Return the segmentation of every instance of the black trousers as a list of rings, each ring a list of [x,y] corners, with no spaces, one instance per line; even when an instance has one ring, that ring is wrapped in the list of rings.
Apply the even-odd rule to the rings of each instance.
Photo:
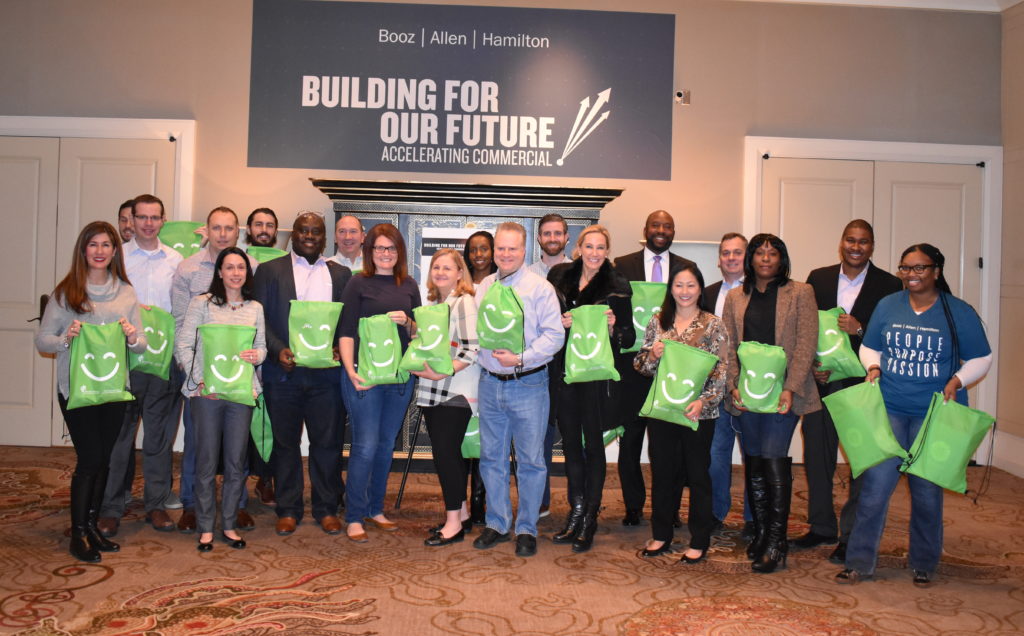
[[[650,440],[648,449],[652,473],[652,512],[651,516],[652,536],[654,540],[670,542],[673,537],[673,522],[680,505],[680,484],[685,483],[690,489],[690,502],[687,521],[690,537],[690,547],[700,551],[710,546],[710,535],[714,522],[712,511],[711,481],[709,473],[710,450],[715,428],[715,419],[700,420],[696,431],[688,427],[651,418],[648,425]]]
[[[804,446],[804,463],[808,485],[808,523],[812,533],[835,538],[839,532],[833,499],[833,480],[837,464],[838,436],[832,419],[826,407],[818,411],[804,415],[801,426]],[[861,378],[851,378],[837,382],[831,382],[824,386],[818,385],[819,394],[823,397],[863,381]],[[856,492],[851,486],[851,496]]]
[[[625,508],[629,510],[642,510],[646,501],[646,487],[641,466],[641,457],[645,433],[647,432],[649,420],[638,415],[649,391],[652,380],[638,374],[631,369],[625,370],[619,369],[622,379],[619,406],[620,421],[625,430],[619,441],[618,469]]]
[[[75,475],[79,477],[92,477],[103,476],[105,484],[112,449],[121,429],[128,403],[124,402],[114,402],[71,409],[67,409],[67,399],[58,394],[58,402],[76,452]],[[102,483],[98,488],[103,489]]]
[[[446,511],[459,510],[466,498],[467,463],[461,454],[461,447],[472,413],[470,408],[466,407],[439,405],[421,408],[430,438],[434,463],[440,484]]]
[[[583,496],[586,504],[598,507],[601,502],[606,473],[606,459],[601,427],[602,411],[609,406],[606,394],[607,382],[600,381],[562,385],[558,392],[558,426],[561,434],[570,501],[574,497]]]

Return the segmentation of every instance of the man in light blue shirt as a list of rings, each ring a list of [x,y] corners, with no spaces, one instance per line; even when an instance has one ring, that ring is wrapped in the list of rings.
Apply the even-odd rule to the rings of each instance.
[[[362,268],[362,249],[365,233],[360,220],[353,215],[345,215],[337,220],[335,230],[335,243],[337,254],[327,259],[350,269],[353,274],[360,272]]]
[[[503,348],[487,349],[482,338],[478,361],[482,368],[478,398],[479,402],[481,445],[480,469],[487,493],[486,527],[473,544],[476,549],[487,549],[511,539],[512,513],[509,489],[510,447],[514,442],[517,459],[517,480],[519,500],[515,522],[516,554],[525,558],[536,553],[537,520],[547,472],[544,460],[543,443],[548,421],[549,402],[547,365],[564,344],[565,332],[561,322],[560,307],[553,287],[543,278],[525,268],[526,231],[519,223],[505,222],[496,227],[494,257],[498,271],[482,280],[475,295],[480,305],[494,284],[513,288],[522,306],[523,326],[522,354]]]
[[[165,510],[179,508],[183,505],[172,491],[172,447],[181,411],[181,373],[173,366],[168,380],[138,371],[130,371],[130,387],[135,400],[129,404],[121,430],[112,450],[106,489],[99,510],[98,529],[107,536],[115,535],[129,499],[135,472],[135,442],[140,416],[144,427],[143,451],[144,501],[147,521],[158,531],[174,530],[174,523]],[[171,311],[171,285],[175,271],[182,258],[179,253],[159,240],[158,235],[165,220],[164,206],[160,198],[145,193],[133,200],[131,208],[134,237],[122,247],[127,275],[141,305]],[[173,347],[174,334],[147,333],[150,350],[166,346]]]

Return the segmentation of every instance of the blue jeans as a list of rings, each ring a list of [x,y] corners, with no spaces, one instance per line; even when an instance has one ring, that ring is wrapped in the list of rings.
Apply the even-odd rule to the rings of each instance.
[[[847,547],[846,567],[864,575],[872,575],[876,567],[879,546],[885,525],[889,502],[900,476],[899,468],[902,459],[891,458],[864,472],[858,479],[861,488],[853,527]],[[933,573],[939,563],[943,540],[943,488],[913,475],[908,475],[911,502],[910,543],[908,561],[911,569]],[[923,417],[917,417],[889,414],[890,423],[897,441],[905,450],[910,448],[923,423]]]
[[[519,379],[501,381],[483,370],[480,377],[478,398],[479,402],[481,446],[480,472],[486,488],[486,526],[502,533],[508,532],[512,522],[510,487],[510,444],[515,443],[517,466],[518,507],[515,524],[515,534],[538,535],[536,526],[547,473],[544,455],[544,439],[547,432],[549,411],[548,371],[544,370]]]
[[[789,456],[789,450],[792,438],[799,416],[791,412],[783,414],[777,413],[756,413],[745,411],[739,416],[740,428],[740,442],[744,455],[768,458],[783,458]]]
[[[726,518],[732,505],[731,494],[732,462],[733,450],[738,432],[737,428],[739,424],[738,419],[727,411],[724,407],[720,407],[720,414],[716,421],[711,447],[709,473],[711,478],[713,515],[717,520],[722,521]],[[752,520],[746,496],[744,491],[744,519],[748,521]]]
[[[349,415],[351,434],[351,445],[348,466],[348,476],[345,493],[346,502],[345,517],[347,523],[362,523],[365,518],[383,514],[383,504],[397,436],[402,426],[409,403],[412,397],[415,378],[411,377],[406,383],[375,386],[365,391],[357,391],[350,380],[343,383],[342,397]]]

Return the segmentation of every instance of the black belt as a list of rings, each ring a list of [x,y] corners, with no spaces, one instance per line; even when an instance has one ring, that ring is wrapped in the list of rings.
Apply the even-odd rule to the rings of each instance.
[[[533,374],[537,373],[546,369],[547,364],[525,371],[509,374],[500,374],[489,371],[491,370],[483,369],[490,375],[501,381],[507,381],[514,380]]]

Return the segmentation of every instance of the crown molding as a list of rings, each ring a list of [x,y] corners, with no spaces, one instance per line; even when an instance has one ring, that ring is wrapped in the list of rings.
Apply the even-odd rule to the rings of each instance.
[[[781,3],[868,7],[920,9],[988,13],[1000,13],[1024,1],[1024,0],[738,0],[743,2],[760,3]]]

